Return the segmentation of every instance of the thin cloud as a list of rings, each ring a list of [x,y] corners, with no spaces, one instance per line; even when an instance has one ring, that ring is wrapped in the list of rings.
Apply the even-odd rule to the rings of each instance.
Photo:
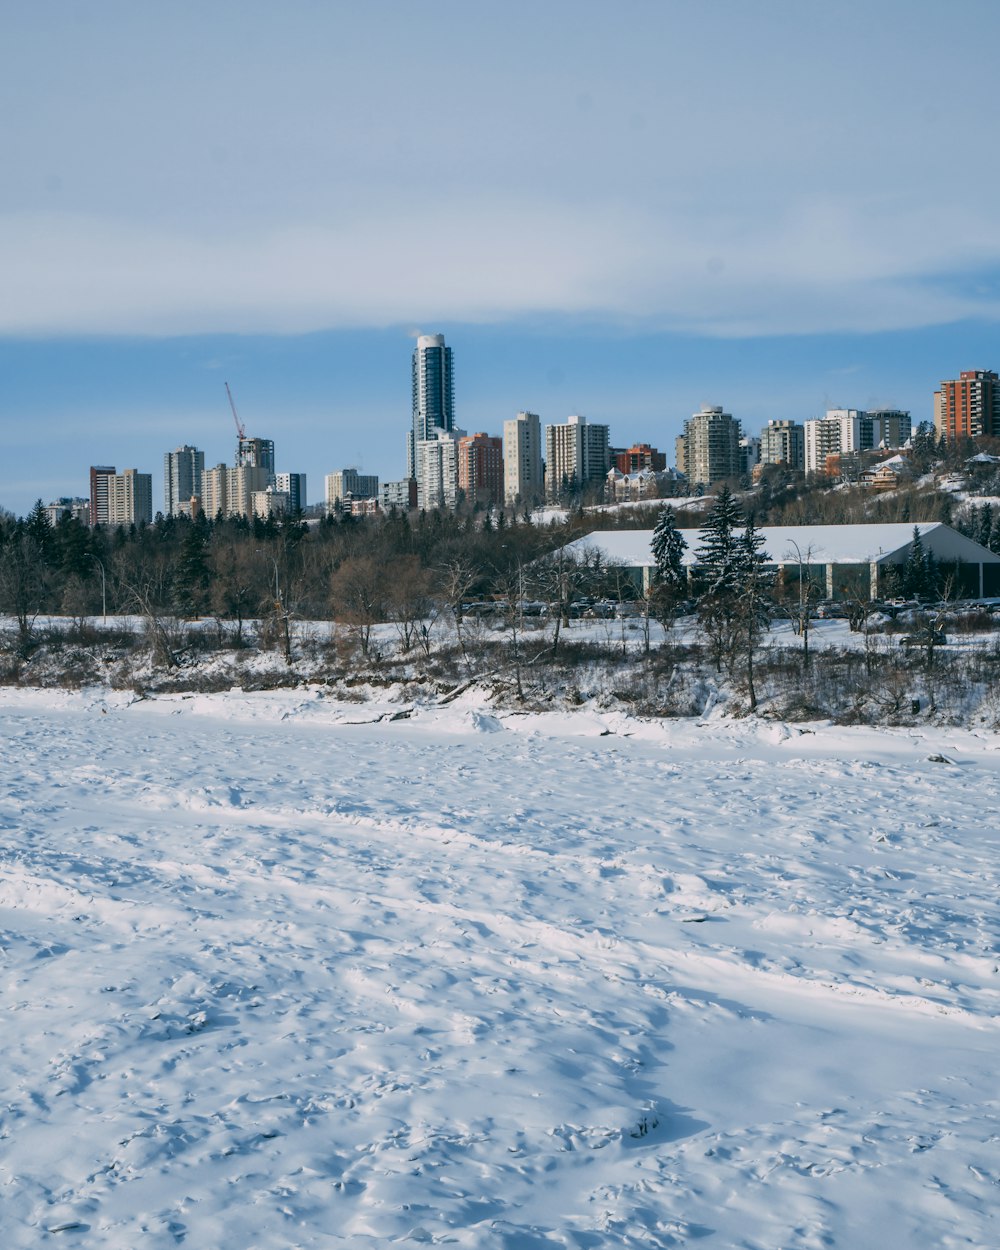
[[[328,329],[448,322],[489,322],[536,315],[590,315],[721,337],[899,329],[1000,316],[1000,302],[989,285],[941,281],[942,275],[1000,263],[1000,253],[989,223],[964,210],[948,218],[942,209],[904,214],[845,211],[840,205],[811,203],[790,208],[779,221],[755,222],[719,213],[696,220],[617,204],[572,205],[465,200],[444,213],[432,207],[325,224],[308,223],[215,235],[72,214],[19,214],[0,218],[0,333],[16,336],[141,334],[155,336],[224,332],[293,334]]]

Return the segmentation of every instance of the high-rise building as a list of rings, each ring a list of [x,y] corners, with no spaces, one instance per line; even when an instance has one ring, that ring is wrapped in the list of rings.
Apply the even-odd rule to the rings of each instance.
[[[825,474],[828,470],[828,457],[870,450],[875,447],[874,424],[871,415],[864,410],[844,409],[829,409],[825,417],[806,421],[804,425],[805,441],[805,469],[807,473]]]
[[[307,475],[303,473],[282,472],[275,474],[275,489],[288,495],[288,512],[294,516],[304,511],[307,505]]]
[[[377,475],[361,474],[354,468],[345,468],[325,476],[325,501],[327,514],[331,515],[350,510],[350,505],[354,500],[378,497],[379,481]]]
[[[273,485],[272,475],[263,467],[249,465],[233,467],[221,464],[204,471],[202,478],[201,506],[205,515],[213,520],[220,514],[225,518],[253,515],[253,496],[255,492],[261,492]]]
[[[204,453],[193,446],[184,445],[164,455],[164,516],[190,514],[192,498],[200,499],[202,475],[204,471]]]
[[[646,470],[661,472],[666,469],[666,455],[648,444],[635,444],[628,448],[613,450],[611,454],[613,465],[621,474],[626,475]]]
[[[481,432],[458,439],[458,485],[468,502],[496,506],[503,504],[504,475],[503,446],[501,439]]]
[[[90,506],[89,517],[92,526],[109,524],[109,490],[108,479],[116,474],[115,466],[90,466]]]
[[[153,520],[152,503],[152,474],[141,473],[132,467],[119,474],[107,475],[108,493],[108,524],[113,525],[127,525],[149,523]]]
[[[757,436],[745,435],[740,438],[739,444],[740,452],[740,476],[750,476],[761,460],[761,439]]]
[[[912,434],[912,421],[909,411],[886,408],[868,410],[873,424],[873,446],[885,448],[901,448],[909,442]]]
[[[936,434],[951,440],[966,437],[993,436],[1000,435],[1000,378],[995,371],[969,370],[960,372],[959,379],[941,382],[941,390],[934,395],[934,421]]]
[[[791,420],[769,420],[768,425],[760,432],[760,464],[786,464],[790,469],[799,470],[804,469],[805,459],[805,434],[803,424]]]
[[[417,495],[418,507],[425,509],[443,508],[454,509],[457,503],[458,481],[458,447],[460,439],[465,437],[466,431],[435,429],[431,438],[419,440],[416,445],[417,458],[416,467]]]
[[[417,507],[417,481],[411,477],[398,480],[383,482],[380,488],[380,498],[381,509],[386,512],[407,512]]]
[[[417,444],[422,441],[435,439],[435,430],[452,431],[455,422],[452,352],[445,344],[443,334],[419,335],[412,357],[412,427],[407,439],[407,469],[409,477],[417,477]]]
[[[564,424],[545,426],[546,452],[545,479],[547,496],[551,499],[558,498],[564,491],[592,485],[603,491],[606,476],[610,466],[609,427],[604,424],[590,424],[582,415],[571,415]]]
[[[236,460],[236,467],[251,467],[265,470],[269,478],[273,480],[275,469],[274,440],[243,436],[238,438]]]
[[[741,468],[740,440],[741,436],[740,423],[718,405],[704,408],[684,422],[684,431],[677,439],[677,467],[686,477],[690,485],[710,486],[717,482],[740,476]]]
[[[530,505],[542,501],[544,488],[542,447],[540,419],[537,414],[529,412],[519,412],[515,418],[504,422],[503,431],[504,478],[504,492],[506,500],[511,503],[522,502]]]

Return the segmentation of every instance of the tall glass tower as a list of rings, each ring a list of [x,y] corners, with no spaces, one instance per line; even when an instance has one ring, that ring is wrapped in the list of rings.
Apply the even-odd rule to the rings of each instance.
[[[434,430],[452,431],[454,427],[454,402],[452,350],[446,346],[443,334],[419,336],[412,360],[412,428],[407,438],[407,474],[409,478],[416,478],[417,462],[416,443],[435,437]]]

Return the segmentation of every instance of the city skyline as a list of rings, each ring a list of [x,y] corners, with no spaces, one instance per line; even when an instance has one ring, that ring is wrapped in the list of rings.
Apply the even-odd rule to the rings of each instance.
[[[1000,232],[996,228],[990,80],[967,72],[965,29],[987,46],[1000,29],[1000,10],[983,0],[842,5],[627,3],[620,15],[591,0],[487,10],[443,0],[432,15],[392,1],[377,12],[339,6],[181,3],[159,11],[112,0],[53,16],[22,0],[6,5],[0,86],[12,123],[0,137],[4,190],[0,205],[0,434],[0,505],[21,514],[38,498],[84,492],[87,464],[109,462],[158,473],[164,451],[187,442],[205,450],[207,464],[231,459],[223,379],[230,380],[249,434],[274,439],[282,469],[310,471],[314,495],[322,473],[349,464],[390,479],[403,476],[410,400],[406,361],[418,333],[442,333],[457,350],[455,425],[494,434],[520,410],[557,423],[574,413],[611,426],[616,443],[642,439],[668,449],[691,413],[719,404],[753,430],[773,419],[809,420],[831,407],[900,407],[931,420],[933,390],[965,369],[995,369],[1000,299]],[[976,171],[974,180],[940,177],[942,168]]]

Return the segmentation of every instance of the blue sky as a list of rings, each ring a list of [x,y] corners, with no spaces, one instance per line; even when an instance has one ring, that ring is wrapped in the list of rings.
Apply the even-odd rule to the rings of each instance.
[[[307,472],[317,500],[325,473],[349,463],[390,478],[403,473],[413,333],[443,331],[454,350],[459,424],[492,432],[523,406],[555,422],[576,411],[611,424],[612,442],[651,441],[670,453],[684,418],[703,402],[723,404],[753,432],[770,417],[809,418],[834,405],[898,404],[928,418],[935,384],[963,368],[995,368],[1000,278],[994,87],[978,53],[1000,34],[1000,9],[978,1],[819,5],[805,0],[503,4],[214,3],[45,5],[4,0],[0,80],[0,404],[0,504],[22,514],[36,498],[83,492],[91,462],[151,470],[158,501],[163,452],[186,441],[204,448],[209,463],[232,459],[234,433],[222,382],[229,380],[249,433],[274,438],[280,468]]]

